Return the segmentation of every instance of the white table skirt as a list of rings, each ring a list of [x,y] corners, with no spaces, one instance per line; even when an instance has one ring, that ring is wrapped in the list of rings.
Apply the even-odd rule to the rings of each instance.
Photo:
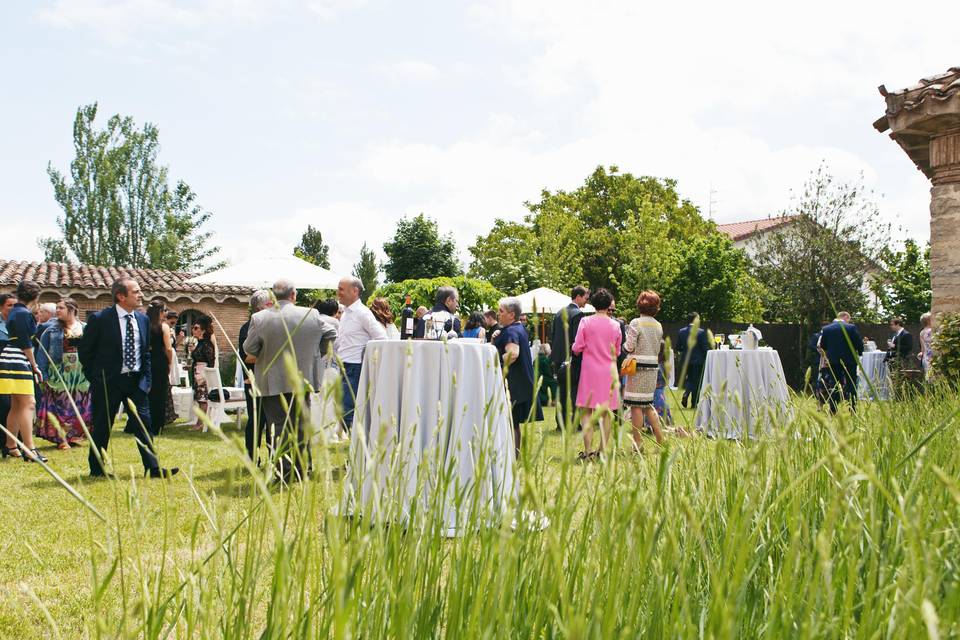
[[[888,400],[890,396],[890,382],[888,366],[885,360],[887,354],[883,351],[873,351],[862,353],[858,378],[858,397],[865,400]]]
[[[347,509],[374,520],[406,520],[412,509],[429,509],[438,504],[443,511],[445,535],[456,535],[471,511],[492,522],[504,512],[517,493],[513,468],[515,458],[511,414],[496,350],[490,345],[473,343],[387,340],[370,342],[367,346],[358,391],[357,410],[352,429]],[[447,472],[450,478],[447,484],[441,480]],[[446,486],[444,495],[436,494]]]
[[[710,350],[707,355],[701,389],[700,402],[695,422],[697,428],[712,437],[738,439],[746,436],[755,437],[759,431],[770,432],[773,425],[787,421],[791,414],[789,407],[789,393],[778,352],[772,350]]]
[[[174,409],[179,419],[192,423],[196,421],[196,415],[194,411],[194,393],[192,388],[188,387],[172,387],[171,390],[173,401]]]

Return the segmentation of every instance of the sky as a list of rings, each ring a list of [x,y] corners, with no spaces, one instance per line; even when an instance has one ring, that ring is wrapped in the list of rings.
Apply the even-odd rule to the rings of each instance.
[[[58,208],[46,173],[47,163],[66,171],[72,156],[72,123],[77,107],[97,101],[102,119],[117,113],[159,126],[162,162],[196,191],[224,256],[233,263],[252,253],[289,253],[309,223],[323,230],[335,272],[349,273],[364,242],[379,252],[400,218],[424,212],[455,237],[466,267],[466,248],[498,218],[520,220],[543,189],[576,189],[597,165],[617,165],[622,172],[676,179],[679,193],[719,223],[765,218],[783,211],[821,161],[843,180],[864,179],[886,220],[898,227],[893,239],[929,239],[929,183],[894,142],[871,127],[886,107],[877,86],[899,89],[960,64],[956,40],[930,27],[960,22],[960,2],[925,2],[912,12],[901,2],[690,2],[497,0],[491,2],[359,0],[42,0],[4,3],[0,11],[0,123],[0,219],[0,259],[42,259],[36,239],[57,233]]]

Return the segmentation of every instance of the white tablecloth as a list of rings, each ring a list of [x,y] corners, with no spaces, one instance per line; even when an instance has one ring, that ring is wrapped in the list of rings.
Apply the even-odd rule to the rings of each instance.
[[[194,393],[192,388],[186,387],[172,387],[171,390],[173,401],[174,409],[179,419],[192,423],[196,421],[196,415],[194,411]]]
[[[406,520],[412,510],[442,508],[444,535],[456,535],[471,511],[484,520],[494,523],[517,494],[513,471],[515,456],[510,410],[496,350],[491,345],[472,343],[390,340],[369,342],[365,353],[352,432],[347,509],[372,520]]]
[[[700,402],[695,422],[697,428],[712,437],[738,439],[744,436],[755,437],[759,431],[769,432],[774,424],[781,423],[790,418],[789,393],[778,352],[771,350],[710,350],[707,355],[701,389]]]
[[[858,397],[865,400],[888,400],[890,396],[890,386],[889,371],[885,359],[887,354],[883,351],[872,351],[862,353],[860,369],[858,376]]]

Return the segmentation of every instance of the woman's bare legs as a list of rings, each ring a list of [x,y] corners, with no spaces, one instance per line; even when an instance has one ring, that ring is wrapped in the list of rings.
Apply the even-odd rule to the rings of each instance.
[[[599,422],[601,426],[601,445],[599,449],[602,452],[607,446],[611,440],[612,424],[612,416],[609,410],[605,408],[601,408],[602,413]]]
[[[35,447],[32,433],[35,409],[35,397],[31,395],[10,395],[11,406],[8,419],[8,430],[18,437],[28,451]],[[8,437],[7,442],[8,450],[16,444]]]
[[[592,453],[592,437],[593,433],[592,418],[593,410],[586,407],[582,407],[581,426],[582,426],[584,445],[584,454],[589,455]]]
[[[635,446],[638,451],[642,451],[642,435],[645,417],[649,421],[658,445],[663,443],[663,436],[660,427],[660,420],[655,408],[651,405],[647,406],[631,406],[631,412],[632,434]]]

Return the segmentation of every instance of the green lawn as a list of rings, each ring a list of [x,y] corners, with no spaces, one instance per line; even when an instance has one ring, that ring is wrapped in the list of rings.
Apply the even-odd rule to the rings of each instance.
[[[481,525],[455,540],[441,538],[431,509],[415,514],[407,527],[381,526],[329,515],[342,489],[345,445],[315,452],[316,479],[287,491],[257,483],[242,462],[242,434],[227,424],[226,438],[169,427],[159,442],[162,463],[184,469],[170,482],[143,480],[133,440],[116,429],[110,446],[118,468],[128,469],[122,482],[86,479],[86,448],[48,452],[52,465],[106,520],[102,521],[36,465],[10,461],[0,465],[6,515],[0,521],[3,549],[0,577],[6,604],[0,614],[0,638],[150,637],[598,637],[924,637],[931,629],[946,638],[960,634],[960,462],[954,414],[960,405],[953,393],[865,407],[857,416],[824,417],[808,402],[798,402],[797,420],[770,438],[746,443],[672,438],[662,450],[649,441],[642,457],[622,451],[602,463],[576,464],[580,440],[555,433],[551,418],[528,428],[528,449],[520,465],[521,509],[546,513],[552,524],[543,532]],[[679,423],[692,418],[674,411]]]

